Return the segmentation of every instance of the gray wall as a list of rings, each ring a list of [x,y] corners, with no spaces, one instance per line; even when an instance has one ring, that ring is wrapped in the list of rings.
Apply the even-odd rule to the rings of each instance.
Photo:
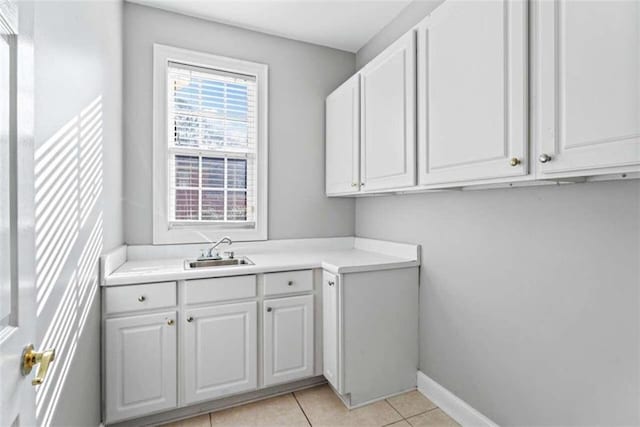
[[[35,78],[35,128],[37,337],[36,348],[56,348],[56,357],[44,385],[37,388],[36,397],[38,422],[42,425],[81,426],[99,425],[100,419],[100,304],[98,282],[98,258],[100,253],[123,243],[122,200],[122,3],[118,1],[104,2],[74,2],[36,2],[34,14]]]
[[[500,425],[636,425],[640,423],[638,396],[640,392],[640,299],[640,181],[582,184],[521,189],[437,193],[360,199],[356,203],[356,236],[422,244],[420,307],[420,370]]]
[[[269,64],[269,239],[354,235],[354,201],[349,199],[329,199],[324,196],[324,98],[355,71],[355,56],[350,53],[281,38],[133,4],[127,2],[124,7],[124,55],[125,217],[125,239],[128,244],[151,244],[152,238],[152,43],[158,43]]]
[[[640,198],[640,181],[629,181],[513,189],[407,195],[358,199],[356,203],[356,236],[422,244],[420,344],[420,370],[500,425],[640,425]],[[429,7],[415,3],[357,53],[358,68],[428,13],[416,14],[413,9]]]

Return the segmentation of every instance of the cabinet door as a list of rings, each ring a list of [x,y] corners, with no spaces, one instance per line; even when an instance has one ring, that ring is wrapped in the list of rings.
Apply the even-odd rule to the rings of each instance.
[[[264,347],[264,385],[267,386],[312,376],[314,371],[314,322],[313,295],[284,298],[264,301],[263,315],[264,333],[263,337]]]
[[[538,124],[537,134],[539,175],[544,177],[590,175],[620,171],[639,171],[640,160],[640,1],[575,1],[557,0],[536,2],[538,26],[536,32],[537,52],[534,65],[537,76],[538,99],[535,105]]]
[[[357,73],[327,97],[326,102],[326,157],[325,161],[326,175],[326,195],[335,195],[359,192],[360,182],[360,99],[359,77]]]
[[[418,162],[420,184],[457,183],[523,175],[527,173],[528,132],[527,121],[527,3],[521,0],[499,0],[495,1],[446,1],[418,26],[418,133],[419,137]]]
[[[416,71],[415,64],[415,31],[410,31],[375,58],[361,70],[361,96],[362,100],[361,123],[362,135],[361,185],[363,191],[399,188],[413,186],[416,182],[416,155],[415,122],[416,101],[415,86]]]
[[[323,372],[325,377],[336,390],[340,391],[339,377],[338,373],[339,365],[339,351],[340,347],[338,293],[338,281],[337,276],[327,272],[323,272],[322,290],[323,304]]]
[[[252,302],[216,306],[197,309],[185,310],[185,317],[182,322],[184,335],[183,352],[185,401],[187,404],[256,389],[257,385],[257,302]]]
[[[158,411],[176,407],[177,383],[177,363],[176,358],[177,348],[175,319],[176,313],[172,312],[124,317],[105,320],[105,345],[106,421],[110,422],[139,416]]]

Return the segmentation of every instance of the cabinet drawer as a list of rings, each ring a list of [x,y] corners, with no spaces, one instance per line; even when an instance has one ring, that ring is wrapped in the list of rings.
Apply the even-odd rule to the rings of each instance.
[[[176,282],[165,282],[163,283],[156,283],[139,285],[121,286],[105,288],[105,313],[109,314],[133,311],[147,310],[168,307],[172,307],[176,305]]]
[[[273,295],[311,291],[313,288],[313,270],[303,270],[301,271],[293,271],[278,273],[270,273],[264,275],[264,295]]]
[[[248,276],[239,276],[218,278],[191,280],[187,281],[184,288],[185,292],[185,300],[186,304],[196,304],[237,299],[251,298],[256,296],[256,275],[250,275]]]

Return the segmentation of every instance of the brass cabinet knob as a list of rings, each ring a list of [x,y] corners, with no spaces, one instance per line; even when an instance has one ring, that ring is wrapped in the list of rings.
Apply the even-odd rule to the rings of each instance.
[[[193,321],[193,317],[191,316],[189,316],[186,318],[187,322],[191,323]]]
[[[138,301],[140,302],[144,302],[146,299],[146,297],[142,295],[138,297]]]
[[[24,348],[22,355],[22,365],[21,369],[22,375],[28,375],[35,365],[39,365],[35,378],[31,381],[33,386],[42,384],[47,373],[50,363],[54,361],[55,357],[55,349],[48,350],[41,352],[35,352],[32,343]]]
[[[167,322],[167,325],[171,326],[174,325],[174,321],[173,319],[169,319]]]
[[[330,286],[334,286],[335,284],[335,282],[333,281],[328,281],[328,285]]]
[[[520,164],[521,162],[519,158],[515,157],[514,157],[510,159],[510,164],[513,168],[514,167]]]
[[[272,312],[273,308],[272,310],[272,307],[267,307],[266,311],[268,312]]]
[[[549,155],[544,153],[539,156],[539,162],[542,163],[547,163],[553,159]]]
[[[288,286],[293,286],[294,282],[292,281],[288,281]]]

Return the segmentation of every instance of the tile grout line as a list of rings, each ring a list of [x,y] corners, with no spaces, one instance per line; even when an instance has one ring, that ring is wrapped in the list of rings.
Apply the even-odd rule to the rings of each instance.
[[[298,400],[294,392],[291,393],[295,400],[298,406],[302,412],[306,419],[310,427],[312,424],[309,418],[304,410],[302,406]]]
[[[389,424],[386,425],[391,425],[398,422],[406,419],[393,405],[388,399],[384,399],[384,400],[401,418],[401,420],[396,421]]]
[[[425,411],[421,412],[417,414],[412,415],[409,417],[403,419],[406,421],[411,425],[414,425],[409,422],[409,418],[413,418],[430,412],[431,412],[441,408],[437,407],[439,406],[435,406],[435,407]]]

